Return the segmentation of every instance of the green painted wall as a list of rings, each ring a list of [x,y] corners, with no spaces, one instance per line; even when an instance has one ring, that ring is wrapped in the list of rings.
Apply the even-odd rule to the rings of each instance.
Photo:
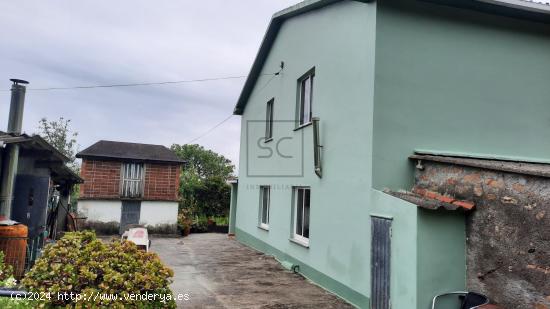
[[[550,128],[550,25],[542,24],[480,13],[418,1],[392,0],[379,0],[378,4],[376,36],[376,63],[374,136],[374,185],[378,188],[409,188],[413,177],[403,177],[404,172],[413,173],[407,158],[415,149],[426,149],[462,153],[477,153],[503,157],[517,157],[531,160],[550,159]]]
[[[534,161],[550,160],[550,143],[545,143],[550,134],[550,52],[550,26],[489,15],[417,1],[382,0],[368,4],[346,1],[290,19],[284,22],[267,59],[262,74],[278,72],[280,62],[285,61],[285,68],[278,77],[264,76],[259,78],[242,117],[239,187],[236,214],[236,233],[239,240],[279,259],[299,264],[307,277],[361,307],[367,308],[370,295],[370,217],[374,214],[393,218],[391,290],[393,308],[427,308],[432,297],[438,293],[465,288],[464,216],[457,212],[446,213],[419,211],[415,206],[381,192],[386,187],[396,189],[409,188],[413,180],[413,167],[407,158],[416,149],[515,158]],[[297,79],[313,67],[315,71],[313,115],[321,118],[321,143],[323,147],[323,179],[313,173],[312,126],[294,131]],[[264,121],[266,102],[275,97],[274,114],[275,122],[274,141],[260,146],[274,147],[280,138],[289,137],[300,144],[282,144],[283,151],[295,151],[303,146],[303,174],[299,177],[281,177],[280,171],[291,172],[301,168],[301,164],[275,156],[265,159],[249,153],[259,147],[256,142],[264,133],[264,127],[249,121]],[[310,248],[305,248],[289,241],[291,225],[292,186],[311,186],[311,203]],[[269,232],[258,228],[259,185],[272,185]],[[250,177],[259,170],[265,177]]]
[[[370,285],[370,251],[369,198],[371,185],[372,141],[372,102],[373,96],[375,4],[366,4],[353,1],[346,1],[287,20],[283,24],[268,57],[262,73],[272,73],[278,71],[280,62],[285,61],[283,73],[271,80],[271,76],[263,76],[258,80],[242,117],[238,202],[237,211],[237,238],[240,239],[239,230],[289,256],[321,274],[349,288],[349,294],[359,293],[364,296],[360,307],[367,308]],[[265,121],[266,102],[275,97],[274,114],[275,121],[291,121],[287,124],[275,122],[274,131],[274,140],[266,145],[273,147],[281,137],[303,138],[304,154],[303,177],[247,177],[254,171],[278,175],[282,169],[292,171],[296,166],[289,166],[288,160],[275,156],[266,160],[247,155],[247,149],[257,147],[256,140],[264,134],[264,126],[254,126],[248,130],[249,121]],[[321,118],[321,142],[324,146],[323,153],[323,178],[319,179],[313,171],[312,134],[311,126],[293,132],[295,115],[297,79],[315,66],[315,77],[313,115]],[[305,248],[290,241],[292,190],[293,185],[311,186],[310,247]],[[271,185],[270,231],[265,231],[258,228],[259,185]]]
[[[375,190],[371,190],[371,197],[369,216],[374,215],[392,218],[391,261],[391,298],[392,308],[415,308],[414,306],[417,302],[417,226],[418,216],[416,204],[414,205],[379,191]]]
[[[455,291],[465,291],[466,277],[465,227],[465,216],[459,211],[452,212],[443,210],[434,211],[418,209],[417,236],[418,245],[417,254],[417,308],[429,308],[434,295]],[[454,309],[460,305],[456,296],[455,296],[442,298],[437,304],[437,309]]]
[[[236,211],[237,207],[238,187],[238,183],[231,183],[231,194],[230,207],[229,220],[229,224],[228,233],[231,234],[235,234],[236,226]]]

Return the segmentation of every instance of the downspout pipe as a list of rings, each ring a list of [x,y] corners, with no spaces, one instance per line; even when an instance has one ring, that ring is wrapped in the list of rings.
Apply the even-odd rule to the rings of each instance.
[[[2,166],[2,172],[0,186],[0,220],[11,219],[11,211],[18,163],[19,155],[19,144],[8,144],[5,148]],[[16,135],[21,134],[26,88],[27,81],[16,79],[10,79],[13,83],[11,89],[11,101],[8,122],[7,133]]]

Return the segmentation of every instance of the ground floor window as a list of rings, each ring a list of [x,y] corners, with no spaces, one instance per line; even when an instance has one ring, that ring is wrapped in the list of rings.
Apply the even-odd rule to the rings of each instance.
[[[309,237],[310,197],[310,187],[295,187],[295,197],[293,231],[293,239],[305,245],[309,245]]]
[[[269,219],[270,197],[270,187],[268,186],[261,186],[260,189],[260,198],[259,221],[259,225],[261,228],[268,229],[269,227]]]

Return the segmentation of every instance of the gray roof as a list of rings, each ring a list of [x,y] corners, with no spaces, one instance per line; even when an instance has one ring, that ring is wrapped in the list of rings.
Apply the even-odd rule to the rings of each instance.
[[[280,28],[283,22],[288,19],[345,0],[306,0],[274,14],[270,22],[252,66],[239,97],[233,112],[236,115],[242,115],[248,100],[251,94]],[[457,7],[476,10],[489,13],[521,18],[543,22],[550,23],[550,0],[425,0],[423,1],[437,3]],[[374,2],[374,0],[352,0],[365,3]]]
[[[134,143],[112,141],[100,140],[91,146],[78,153],[75,157],[80,158],[110,159],[140,161],[157,162],[183,163],[186,161],[179,159],[173,151],[162,145],[158,145]]]
[[[38,135],[33,135],[31,136],[24,133],[20,134],[11,133],[7,133],[0,131],[0,144],[18,144],[20,148],[20,156],[29,155],[38,156],[41,162],[47,165],[51,170],[52,181],[56,184],[67,184],[82,183],[83,179],[68,167],[64,164],[70,160],[70,159]]]

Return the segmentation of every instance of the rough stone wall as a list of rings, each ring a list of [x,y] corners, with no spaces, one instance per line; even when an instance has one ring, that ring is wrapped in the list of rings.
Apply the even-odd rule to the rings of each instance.
[[[510,309],[523,308],[550,309],[550,178],[534,176],[442,163],[423,161],[423,170],[417,169],[415,175],[415,186],[450,195],[458,199],[474,201],[476,209],[467,216],[467,282],[469,290],[483,293],[502,306]]]

